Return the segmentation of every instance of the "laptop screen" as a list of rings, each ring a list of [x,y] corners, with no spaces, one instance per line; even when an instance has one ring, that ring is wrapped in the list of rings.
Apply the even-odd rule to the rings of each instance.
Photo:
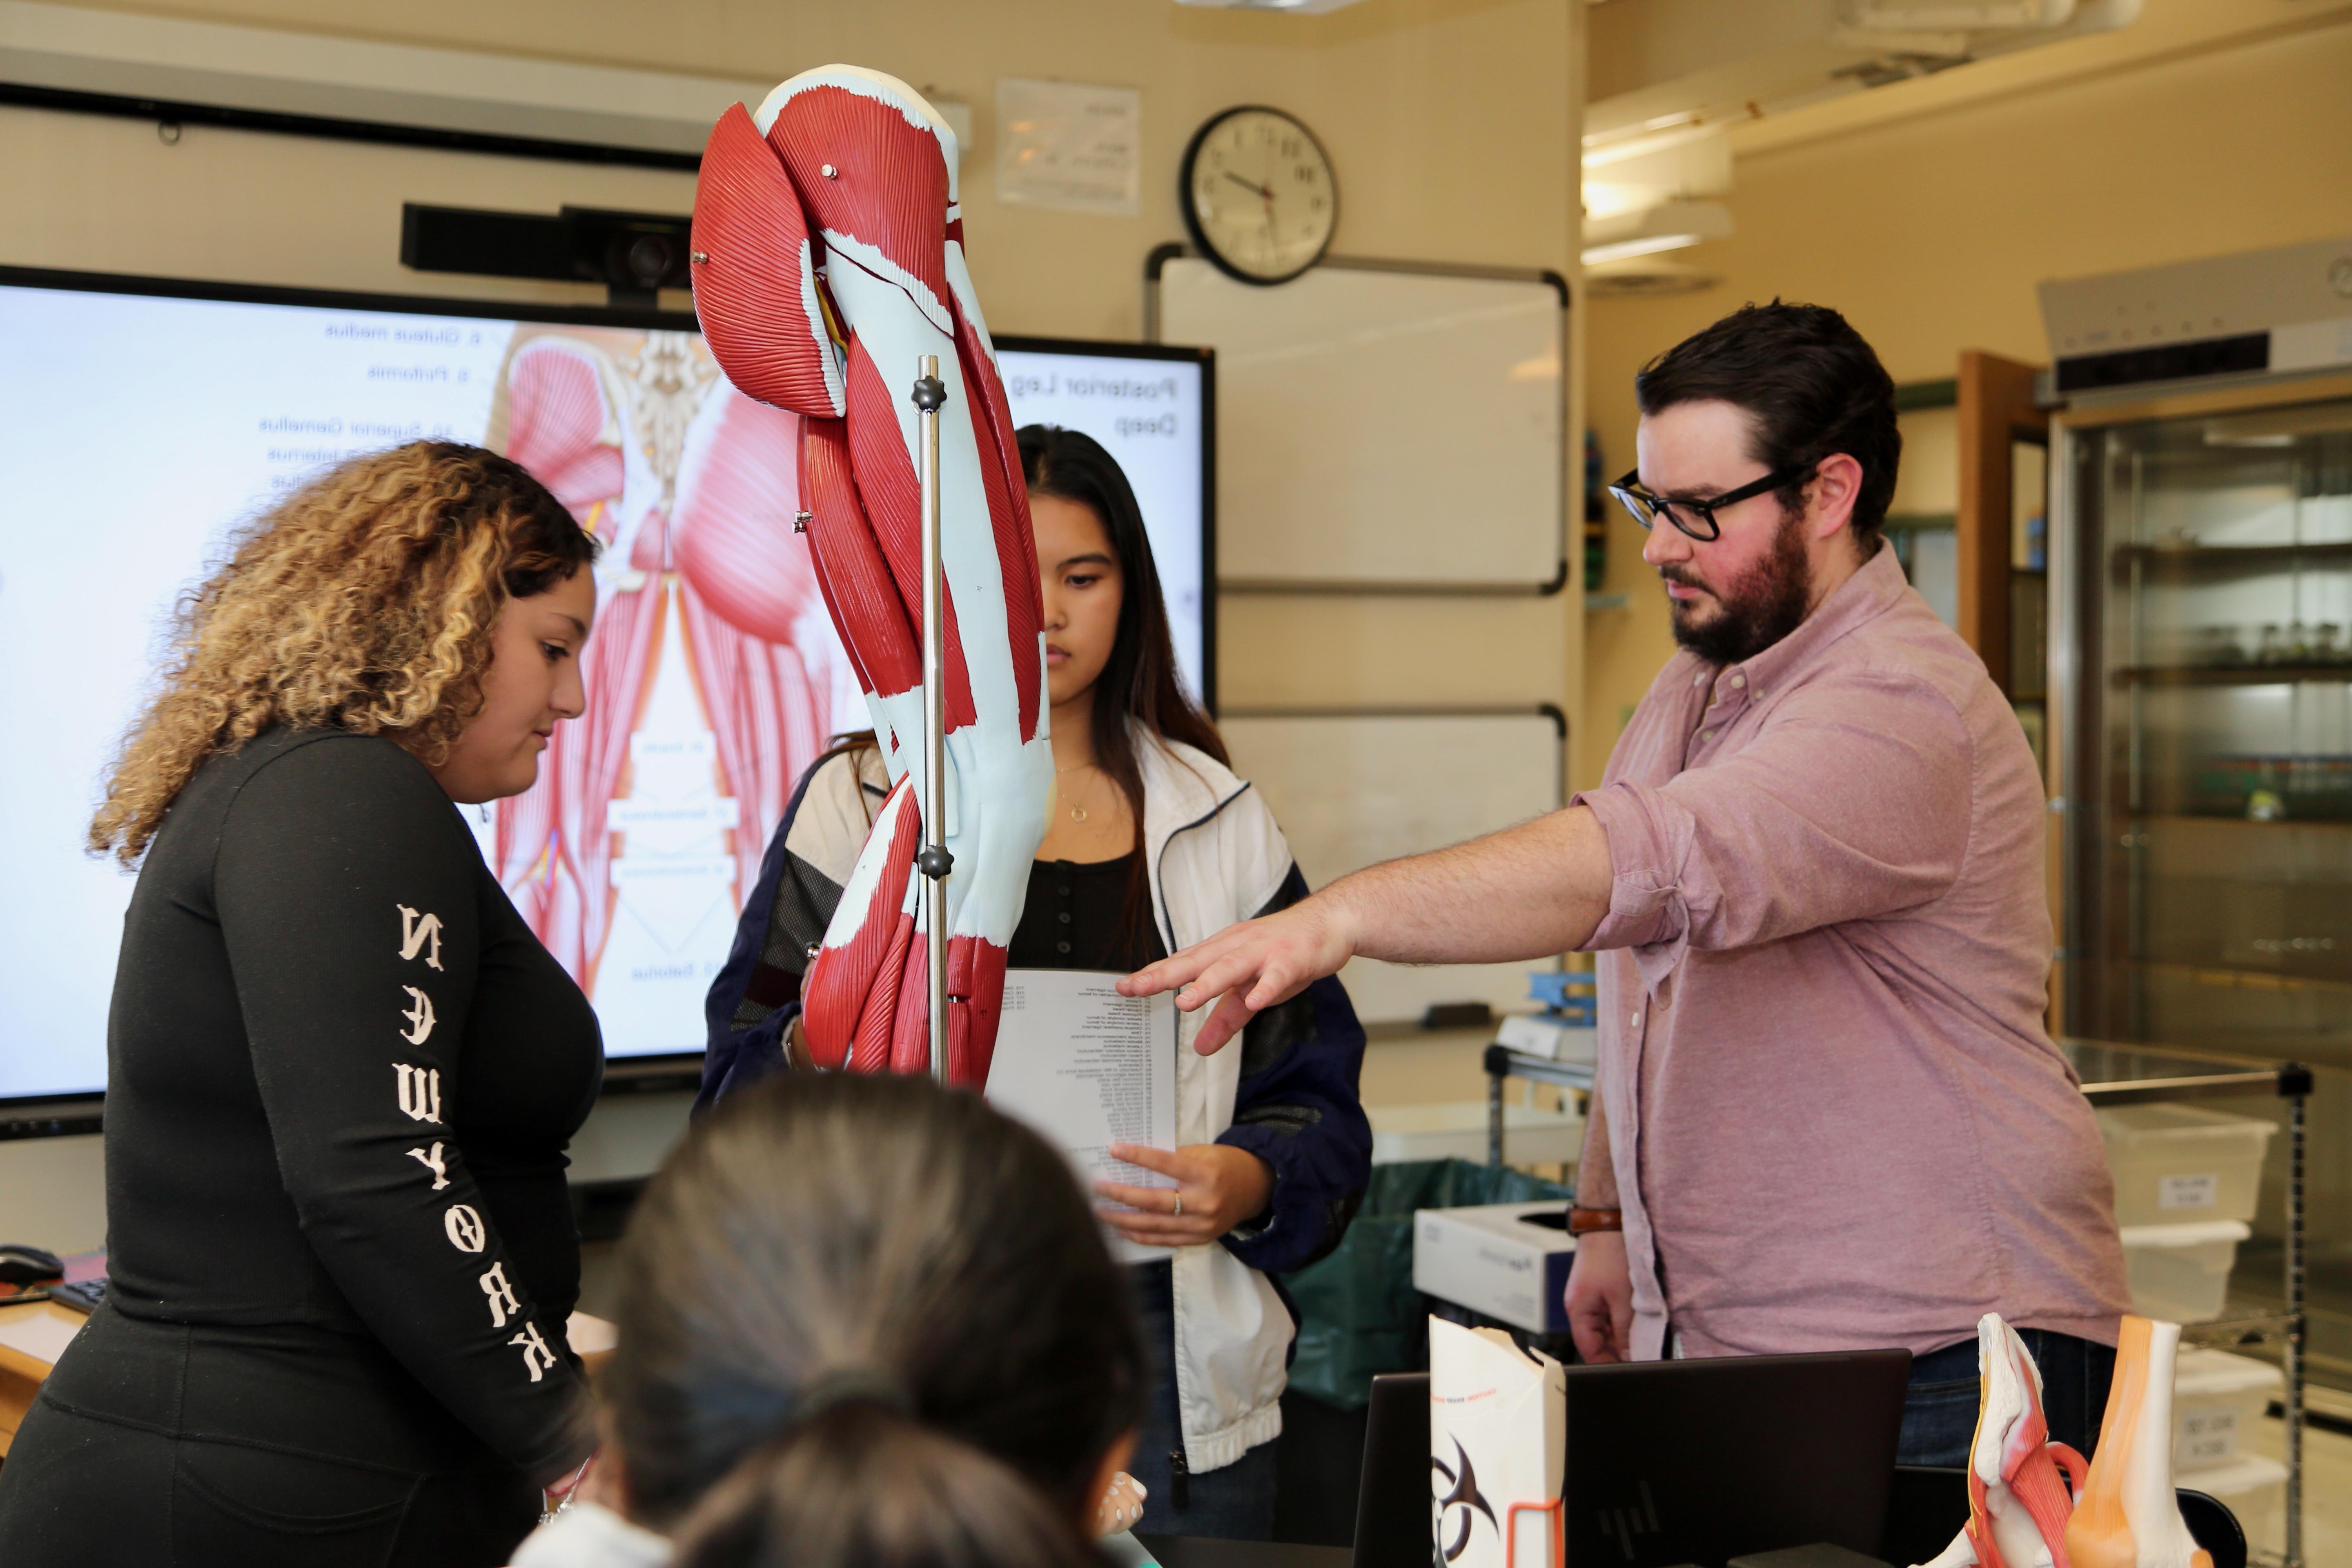
[[[1718,1564],[1743,1554],[1823,1542],[1874,1555],[1883,1537],[1911,1356],[1904,1350],[1571,1366],[1567,1369],[1566,1568],[1671,1568],[1685,1563]],[[1435,1568],[1426,1373],[1403,1373],[1374,1378],[1359,1503],[1353,1568]]]

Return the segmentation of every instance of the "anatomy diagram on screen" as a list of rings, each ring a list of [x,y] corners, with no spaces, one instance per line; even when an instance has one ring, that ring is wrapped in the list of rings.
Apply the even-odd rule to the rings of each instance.
[[[803,983],[804,1035],[820,1066],[919,1072],[929,1060],[928,960],[917,933],[925,879],[910,876],[920,821],[939,820],[954,863],[947,881],[947,1063],[953,1081],[984,1085],[995,1037],[1006,959],[1051,795],[1037,567],[1012,416],[963,255],[954,133],[921,97],[892,77],[834,65],[801,74],[774,89],[753,115],[737,104],[722,114],[707,146],[697,192],[692,249],[698,314],[714,354],[744,393],[804,417],[803,476],[819,582],[858,676],[895,784]],[[908,397],[924,356],[935,356],[947,397],[939,419],[947,799],[923,799],[920,544],[916,413]]]
[[[727,383],[698,337],[682,332],[527,326],[517,331],[501,373],[487,441],[537,475],[601,542],[597,624],[582,655],[586,711],[557,729],[531,791],[497,805],[492,868],[532,929],[596,1002],[614,1048],[692,1047],[694,1038],[672,1039],[709,979],[700,956],[730,924],[793,784],[831,734],[840,654],[794,515],[799,510],[800,416],[746,398]]]

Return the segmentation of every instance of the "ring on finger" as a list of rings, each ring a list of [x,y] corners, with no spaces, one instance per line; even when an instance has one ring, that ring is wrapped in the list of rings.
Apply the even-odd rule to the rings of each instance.
[[[1183,1211],[1183,1206],[1181,1189],[1172,1193],[1173,1202],[1173,1207],[1171,1211],[1171,1217],[1181,1217]]]

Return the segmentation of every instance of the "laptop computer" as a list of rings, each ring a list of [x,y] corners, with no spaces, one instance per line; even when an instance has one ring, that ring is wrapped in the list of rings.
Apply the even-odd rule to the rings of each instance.
[[[1567,1568],[1671,1568],[1688,1563],[1720,1565],[1736,1555],[1824,1542],[1875,1555],[1884,1530],[1910,1363],[1907,1351],[1892,1350],[1571,1366],[1567,1369],[1567,1455],[1564,1485]],[[1427,1373],[1380,1375],[1373,1379],[1352,1568],[1432,1568]]]

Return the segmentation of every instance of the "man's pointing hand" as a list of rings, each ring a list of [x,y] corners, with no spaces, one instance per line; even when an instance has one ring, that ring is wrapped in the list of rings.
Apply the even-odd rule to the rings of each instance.
[[[1254,1014],[1291,998],[1316,980],[1334,973],[1355,954],[1357,936],[1341,906],[1326,897],[1315,897],[1278,913],[1242,922],[1118,982],[1121,994],[1143,997],[1175,989],[1177,1006],[1190,1013],[1216,998],[1223,998],[1202,1026],[1194,1045],[1199,1054],[1211,1055],[1241,1032]]]

